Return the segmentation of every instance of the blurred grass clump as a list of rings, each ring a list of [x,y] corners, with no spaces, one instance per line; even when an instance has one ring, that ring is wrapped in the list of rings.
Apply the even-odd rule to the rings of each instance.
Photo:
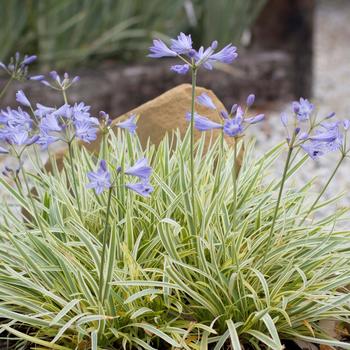
[[[265,4],[268,0],[223,0],[219,2],[211,0],[102,0],[98,1],[94,0],[0,0],[0,18],[2,29],[0,33],[0,60],[5,60],[17,50],[40,54],[42,64],[50,65],[54,60],[56,65],[66,68],[79,63],[96,59],[116,57],[121,60],[128,60],[143,57],[142,53],[149,44],[149,38],[156,36],[167,39],[162,33],[167,33],[171,36],[181,31],[192,32],[195,42],[207,44],[214,40],[239,43],[244,31],[250,27]]]

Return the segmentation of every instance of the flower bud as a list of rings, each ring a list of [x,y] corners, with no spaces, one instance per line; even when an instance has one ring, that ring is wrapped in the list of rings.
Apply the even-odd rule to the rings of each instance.
[[[33,55],[31,56],[30,56],[24,59],[22,63],[24,65],[28,65],[34,62],[35,60],[36,62],[37,56]]]
[[[255,100],[255,96],[254,94],[250,94],[247,98],[246,103],[248,108],[249,107],[250,107],[254,104]]]
[[[237,111],[238,105],[239,104],[234,104],[231,108],[231,114],[233,114]]]
[[[29,80],[37,81],[41,81],[46,77],[43,75],[36,75],[34,76],[28,77]]]
[[[300,140],[306,140],[307,139],[309,135],[305,132],[302,132],[299,137]]]
[[[325,117],[327,118],[325,119],[330,119],[334,117],[336,114],[337,113],[333,112],[331,113]]]

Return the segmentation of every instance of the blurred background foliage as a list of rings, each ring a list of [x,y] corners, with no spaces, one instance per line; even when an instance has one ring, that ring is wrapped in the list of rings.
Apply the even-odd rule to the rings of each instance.
[[[1,25],[0,38],[0,60],[6,60],[17,51],[24,53],[38,54],[43,68],[54,62],[57,67],[68,67],[83,63],[92,62],[97,59],[112,58],[121,61],[142,59],[152,37],[158,37],[166,40],[169,36],[173,36],[181,31],[192,32],[195,43],[209,44],[214,38],[221,43],[234,42],[237,46],[241,41],[242,35],[252,24],[265,4],[269,0],[110,0],[0,0],[0,21]]]

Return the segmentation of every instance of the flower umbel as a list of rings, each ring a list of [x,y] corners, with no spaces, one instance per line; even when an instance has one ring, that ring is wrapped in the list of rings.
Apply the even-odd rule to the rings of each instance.
[[[206,117],[202,116],[197,113],[194,114],[194,126],[197,130],[202,131],[206,131],[216,129],[223,129],[225,134],[231,137],[235,137],[242,134],[248,128],[250,124],[255,124],[261,121],[265,118],[264,114],[260,114],[252,117],[245,117],[244,114],[243,109],[236,104],[232,106],[230,114],[229,114],[224,110],[220,111],[219,115],[223,119],[223,123],[218,123],[210,120]],[[196,98],[197,103],[206,107],[213,110],[217,110],[215,105],[210,96],[205,93],[203,93]],[[247,100],[247,110],[250,108],[249,104],[254,102],[251,97],[255,95],[250,95]],[[186,113],[186,120],[191,121],[191,113]]]
[[[211,45],[206,49],[202,46],[196,51],[192,46],[193,42],[192,41],[191,35],[187,35],[181,32],[176,39],[171,39],[171,44],[170,48],[160,39],[153,40],[153,44],[149,49],[151,53],[147,56],[152,58],[171,57],[178,57],[186,64],[171,66],[170,70],[180,74],[185,74],[191,69],[197,69],[202,66],[206,69],[210,70],[213,69],[213,64],[218,62],[228,64],[232,63],[237,57],[236,48],[231,44],[226,45],[224,48],[217,52],[215,52],[218,44],[217,41],[213,41]]]

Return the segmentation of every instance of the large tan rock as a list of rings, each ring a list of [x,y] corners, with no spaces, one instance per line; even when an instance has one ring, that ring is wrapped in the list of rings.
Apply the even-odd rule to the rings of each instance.
[[[113,126],[133,114],[140,116],[137,123],[137,134],[143,146],[147,145],[148,139],[155,145],[159,144],[167,132],[170,134],[174,130],[179,129],[181,134],[184,135],[189,125],[185,118],[186,113],[191,109],[192,88],[190,84],[183,84],[174,88],[130,111],[121,116],[114,119]],[[196,103],[195,108],[196,112],[205,116],[214,121],[221,122],[220,117],[218,112],[200,105]],[[210,96],[219,111],[226,109],[221,102],[212,91],[201,87],[197,87],[195,93],[196,97],[204,92]],[[95,141],[89,144],[83,144],[92,152],[98,152],[101,139],[100,134]],[[62,160],[66,152],[64,149],[56,153],[57,165],[61,168],[63,164]],[[225,137],[227,143],[234,145],[234,138]],[[221,134],[221,130],[213,130],[213,136],[217,137]],[[200,137],[201,133],[195,129],[195,140]],[[239,155],[238,168],[241,163],[242,151]],[[50,171],[50,164],[46,164],[46,168]],[[207,144],[209,143],[210,137],[207,137]]]
[[[132,114],[140,115],[137,125],[137,133],[142,144],[146,145],[148,138],[154,144],[158,145],[166,133],[171,133],[172,130],[179,129],[183,136],[188,128],[189,123],[185,118],[186,113],[191,110],[192,88],[190,84],[182,84],[166,92],[152,100],[147,102],[116,119],[113,123],[117,123],[126,118]],[[195,108],[196,112],[207,117],[211,120],[219,122],[221,118],[216,111],[207,108],[196,103]],[[197,87],[195,93],[196,97],[204,92],[210,96],[219,111],[226,109],[221,102],[212,91],[201,87]],[[195,139],[198,139],[201,133],[195,130]],[[220,134],[220,130],[214,130],[213,133],[216,136]],[[233,143],[233,139],[228,137],[227,142]]]

